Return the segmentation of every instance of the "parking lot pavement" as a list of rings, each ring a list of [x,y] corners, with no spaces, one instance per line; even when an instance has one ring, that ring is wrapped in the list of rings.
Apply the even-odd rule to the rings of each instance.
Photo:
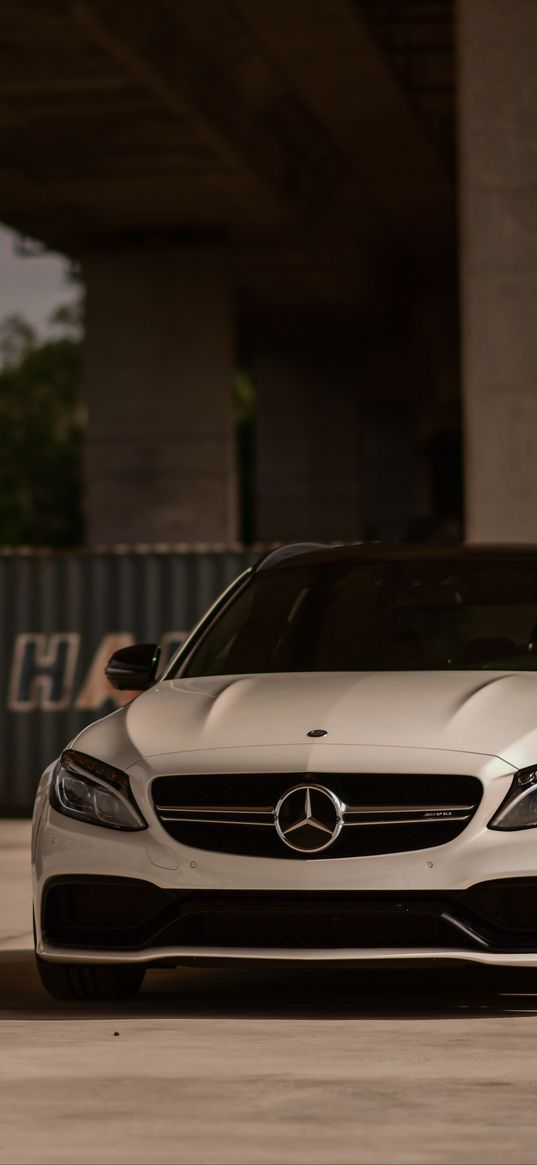
[[[150,972],[140,999],[127,1005],[74,1006],[49,1000],[38,984],[28,943],[27,823],[1,824],[2,949],[0,953],[0,1161],[4,1163],[209,1163],[418,1163],[533,1163],[536,1159],[537,1002],[531,976],[474,971],[411,973],[301,968],[212,971],[193,970]]]

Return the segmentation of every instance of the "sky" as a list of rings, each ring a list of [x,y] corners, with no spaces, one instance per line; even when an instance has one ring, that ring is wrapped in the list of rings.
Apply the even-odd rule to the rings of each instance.
[[[77,292],[67,281],[67,262],[62,256],[47,253],[33,257],[20,257],[15,250],[16,234],[0,224],[0,323],[7,315],[22,314],[43,336],[49,331],[48,318],[56,307],[76,297]]]

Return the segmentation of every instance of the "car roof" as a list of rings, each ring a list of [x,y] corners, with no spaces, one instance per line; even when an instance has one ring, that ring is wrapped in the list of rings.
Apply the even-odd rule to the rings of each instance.
[[[477,561],[501,562],[534,561],[537,567],[537,545],[497,544],[454,544],[445,546],[424,544],[415,545],[409,544],[353,543],[327,545],[310,543],[287,544],[268,552],[254,567],[255,571],[278,569],[289,569],[304,565],[318,566],[365,562],[406,562],[410,563],[441,562],[459,564]]]

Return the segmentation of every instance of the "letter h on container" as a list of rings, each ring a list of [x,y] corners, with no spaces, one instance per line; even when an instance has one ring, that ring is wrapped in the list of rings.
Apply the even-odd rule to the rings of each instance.
[[[56,633],[49,636],[41,633],[22,633],[17,636],[9,687],[8,708],[14,711],[30,711],[38,708],[51,711],[66,709],[69,705],[74,678],[80,639],[79,633]]]

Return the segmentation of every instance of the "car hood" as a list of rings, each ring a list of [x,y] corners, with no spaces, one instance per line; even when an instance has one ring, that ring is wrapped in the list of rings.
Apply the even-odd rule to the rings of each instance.
[[[517,768],[537,761],[537,673],[465,671],[431,672],[317,673],[274,674],[182,679],[161,682],[120,711],[86,729],[77,740],[76,747],[111,760],[121,741],[122,764],[126,766],[144,758],[212,750],[312,744],[317,750],[328,745],[424,748],[496,756]],[[322,729],[328,735],[318,740],[308,740],[308,731]]]

